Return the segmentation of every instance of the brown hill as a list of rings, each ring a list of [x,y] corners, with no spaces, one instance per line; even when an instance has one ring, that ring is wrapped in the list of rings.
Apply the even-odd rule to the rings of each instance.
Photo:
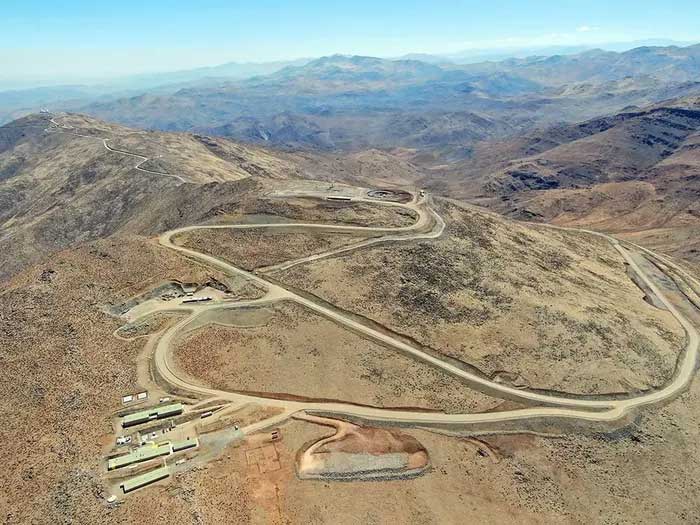
[[[118,523],[167,521],[172,524],[274,521],[347,523],[350,515],[366,522],[388,515],[402,522],[448,522],[467,496],[475,505],[461,512],[479,523],[495,515],[514,523],[571,523],[613,518],[622,512],[638,521],[677,522],[679,515],[696,517],[693,501],[678,494],[697,478],[697,387],[667,407],[644,413],[631,427],[610,435],[572,433],[562,440],[527,435],[488,437],[488,454],[459,438],[407,428],[429,451],[434,470],[413,481],[314,484],[294,476],[296,454],[324,435],[317,427],[295,421],[282,426],[283,439],[273,445],[280,469],[263,475],[245,459],[252,445],[227,448],[211,462],[171,476],[167,483],[132,493],[121,505],[110,507],[103,500],[111,494],[100,471],[110,439],[110,416],[122,407],[119,395],[142,388],[138,367],[148,339],[119,340],[111,335],[123,322],[107,314],[105,305],[118,304],[166,279],[200,283],[212,274],[205,268],[141,236],[117,235],[58,252],[50,261],[26,269],[0,284],[0,310],[4,319],[0,367],[2,436],[5,446],[0,448],[3,519],[9,523]],[[582,240],[581,235],[521,225],[480,211],[445,203],[441,208],[449,227],[443,238],[406,245],[389,245],[310,264],[307,273],[295,271],[282,276],[340,305],[381,320],[451,356],[474,363],[505,381],[522,381],[519,372],[536,387],[595,392],[642,388],[660,382],[673,370],[673,358],[681,341],[668,313],[648,305],[626,274],[618,254],[602,240]],[[471,390],[447,381],[436,371],[380,345],[372,348],[355,333],[331,323],[292,318],[263,327],[231,327],[190,338],[192,372],[207,357],[221,352],[221,366],[205,366],[200,381],[221,373],[221,381],[232,381],[227,371],[246,363],[248,387],[255,390],[273,372],[284,385],[309,396],[309,387],[331,388],[362,403],[362,394],[377,392],[386,400],[470,402]],[[672,505],[654,505],[658,485],[639,485],[638,479],[655,475]],[[352,398],[354,385],[365,382],[373,389]],[[241,346],[232,344],[241,330],[247,341]],[[479,488],[464,492],[477,476]],[[676,453],[679,446],[692,452],[688,457]],[[582,503],[580,493],[591,494],[591,502]],[[267,244],[255,248],[269,252],[277,247]],[[326,369],[315,365],[329,362],[337,365]],[[313,339],[304,329],[313,325]],[[538,339],[543,347],[532,352]],[[320,496],[328,503],[316,506]]]
[[[700,224],[700,105],[698,97],[686,97],[638,110],[625,112],[572,125],[563,125],[531,133],[513,141],[481,144],[472,160],[447,169],[447,174],[439,184],[453,195],[465,197],[517,218],[586,226],[612,232],[628,234],[640,241],[700,262],[696,233]],[[668,238],[659,243],[662,233]]]
[[[379,183],[410,184],[417,176],[414,167],[385,153],[370,151],[344,157],[307,154],[298,155],[272,151],[199,135],[151,132],[126,128],[79,115],[57,116],[60,128],[51,123],[48,115],[32,115],[0,128],[0,277],[11,275],[29,263],[38,261],[63,248],[118,233],[155,234],[181,225],[210,220],[223,210],[244,208],[247,201],[254,208],[268,180],[293,179],[347,180],[366,184]],[[107,150],[103,138],[114,151]]]

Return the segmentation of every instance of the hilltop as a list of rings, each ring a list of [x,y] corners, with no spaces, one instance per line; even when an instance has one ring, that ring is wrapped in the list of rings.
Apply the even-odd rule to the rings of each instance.
[[[700,225],[700,170],[699,142],[700,138],[700,99],[694,96],[675,99],[572,125],[563,125],[536,131],[513,140],[496,143],[483,143],[472,160],[449,168],[450,174],[442,182],[454,195],[468,198],[516,218],[590,227],[617,233],[683,257],[697,264],[700,260],[700,247],[696,240]]]
[[[368,151],[346,157],[282,153],[202,135],[154,132],[132,129],[76,114],[57,117],[60,126],[53,125],[47,115],[32,115],[0,127],[0,271],[0,275],[6,276],[63,248],[120,233],[151,235],[182,225],[213,219],[225,210],[261,207],[258,201],[270,181],[308,178],[366,183],[410,183],[418,177],[411,165],[378,151]],[[114,151],[106,149],[103,138]]]

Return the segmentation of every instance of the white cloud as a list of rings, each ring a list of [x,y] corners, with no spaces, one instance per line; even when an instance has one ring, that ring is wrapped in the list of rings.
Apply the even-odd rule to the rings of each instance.
[[[598,28],[593,26],[585,25],[584,25],[577,27],[576,30],[579,33],[586,33],[596,31],[598,30]]]

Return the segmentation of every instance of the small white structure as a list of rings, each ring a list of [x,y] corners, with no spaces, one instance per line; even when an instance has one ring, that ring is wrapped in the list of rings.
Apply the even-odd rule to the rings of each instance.
[[[203,296],[205,297],[194,297],[186,299],[183,300],[182,303],[195,303],[211,301],[213,299],[212,298],[208,296]]]

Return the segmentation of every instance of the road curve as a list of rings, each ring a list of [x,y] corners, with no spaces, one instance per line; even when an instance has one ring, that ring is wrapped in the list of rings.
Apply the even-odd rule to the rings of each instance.
[[[113,148],[108,144],[108,138],[101,137],[93,135],[86,135],[71,131],[72,126],[64,126],[56,122],[54,118],[50,118],[50,122],[53,126],[46,127],[44,131],[48,133],[62,133],[84,138],[101,140],[104,148],[110,152],[132,157],[141,160],[132,168],[142,172],[165,176],[177,179],[182,183],[188,182],[179,175],[142,168],[141,166],[152,159],[144,156],[126,151]]]
[[[663,388],[625,399],[578,399],[544,394],[507,386],[458,368],[400,340],[366,326],[341,313],[266,280],[262,277],[234,266],[215,257],[174,244],[172,238],[181,233],[202,229],[300,228],[316,231],[347,231],[388,234],[361,242],[349,248],[389,241],[406,241],[438,237],[444,231],[444,221],[429,205],[429,199],[421,199],[407,205],[420,215],[414,226],[398,228],[385,228],[297,223],[254,225],[231,225],[191,226],[164,233],[158,240],[161,244],[229,274],[242,276],[267,290],[266,296],[261,299],[223,305],[212,305],[192,310],[192,315],[178,323],[165,332],[158,342],[154,356],[156,368],[164,379],[173,386],[196,393],[241,402],[259,402],[280,408],[287,414],[299,412],[332,414],[377,422],[409,424],[424,426],[439,425],[453,425],[459,427],[483,423],[497,423],[545,418],[562,418],[596,422],[612,422],[623,418],[634,409],[668,400],[685,390],[694,376],[700,336],[694,326],[680,313],[636,263],[616,239],[598,232],[584,232],[603,237],[610,241],[632,269],[662,302],[686,332],[687,340],[678,362],[673,379]],[[246,307],[277,302],[284,300],[292,301],[368,337],[415,357],[459,378],[475,388],[503,398],[513,399],[543,406],[501,412],[466,414],[431,413],[357,406],[349,403],[322,403],[280,400],[222,391],[194,385],[180,377],[170,361],[170,352],[175,336],[186,329],[201,311],[212,309]],[[299,259],[296,264],[347,251],[347,246],[320,254]],[[397,230],[405,235],[396,235]]]
[[[299,228],[314,231],[349,231],[381,235],[346,246],[264,268],[263,273],[287,269],[297,265],[383,242],[420,240],[439,237],[445,229],[445,222],[429,205],[429,199],[415,197],[409,204],[382,202],[371,199],[362,199],[370,202],[409,208],[419,214],[415,225],[406,227],[382,228],[304,223],[191,226],[168,232],[160,236],[159,241],[162,245],[230,274],[240,276],[257,284],[267,291],[264,297],[257,300],[192,307],[191,315],[169,328],[158,341],[154,356],[155,366],[162,377],[171,385],[191,392],[239,402],[259,402],[282,409],[282,413],[274,417],[274,422],[280,422],[298,412],[331,414],[378,422],[410,424],[419,426],[452,425],[462,428],[467,425],[552,418],[573,419],[594,422],[612,422],[621,419],[635,409],[669,400],[687,388],[695,374],[700,336],[695,327],[675,307],[637,264],[617,239],[599,232],[537,224],[542,227],[583,232],[608,239],[629,266],[658,298],[686,332],[686,344],[680,355],[672,380],[662,388],[625,399],[576,399],[539,393],[510,387],[458,368],[396,338],[368,327],[336,310],[297,294],[256,274],[243,270],[215,257],[176,245],[171,239],[178,234],[201,229]],[[409,410],[375,408],[335,402],[324,403],[278,400],[211,389],[192,384],[180,377],[170,362],[170,352],[175,337],[184,330],[205,310],[252,307],[285,300],[292,301],[368,337],[415,357],[463,380],[473,387],[491,394],[543,406],[508,411],[470,414],[455,414],[416,412]],[[84,138],[101,140],[104,148],[110,152],[139,159],[134,169],[146,173],[171,177],[186,183],[180,175],[146,169],[141,166],[151,159],[145,156],[110,147],[107,138],[76,133],[71,126],[63,126],[51,118],[47,133],[65,133]],[[645,248],[626,243],[673,266],[687,279],[689,275],[672,262]],[[248,433],[263,428],[271,422],[267,420],[247,428]]]

